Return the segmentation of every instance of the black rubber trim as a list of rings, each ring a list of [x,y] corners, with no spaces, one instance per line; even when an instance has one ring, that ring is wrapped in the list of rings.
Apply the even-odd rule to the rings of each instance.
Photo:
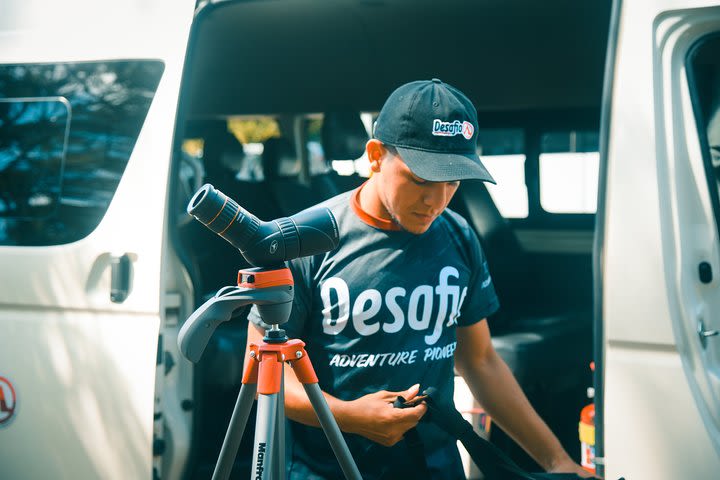
[[[604,457],[604,329],[602,303],[603,295],[603,272],[602,268],[603,250],[605,239],[606,198],[608,165],[608,153],[612,111],[611,108],[613,96],[613,81],[615,70],[620,17],[622,9],[622,0],[613,0],[610,17],[602,96],[599,147],[600,159],[599,172],[598,195],[592,265],[594,293],[593,318],[594,329],[593,334],[593,353],[595,368],[593,379],[595,394],[594,400],[595,406],[595,457]],[[595,469],[599,475],[604,475],[604,464],[598,464]]]

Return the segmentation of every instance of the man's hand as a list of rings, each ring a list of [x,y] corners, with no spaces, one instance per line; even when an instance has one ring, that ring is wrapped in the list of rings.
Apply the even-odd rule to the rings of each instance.
[[[426,404],[422,403],[416,406],[402,409],[393,407],[393,402],[400,396],[407,400],[412,400],[418,393],[420,386],[416,384],[405,391],[400,392],[380,391],[366,395],[355,400],[347,402],[343,409],[346,415],[343,430],[349,432],[358,434],[385,446],[392,446],[402,439],[404,434],[416,425],[427,410]]]

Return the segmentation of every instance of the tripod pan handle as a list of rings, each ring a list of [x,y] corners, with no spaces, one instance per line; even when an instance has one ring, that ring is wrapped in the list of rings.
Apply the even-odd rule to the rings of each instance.
[[[227,297],[213,297],[206,302],[191,315],[181,328],[178,338],[178,346],[181,353],[189,360],[195,363],[199,361],[213,333],[220,324],[230,320],[237,309],[249,305],[247,298]]]

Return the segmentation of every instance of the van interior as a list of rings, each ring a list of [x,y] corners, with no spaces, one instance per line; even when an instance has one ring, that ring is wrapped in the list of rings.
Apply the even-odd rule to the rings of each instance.
[[[170,227],[174,248],[193,282],[195,309],[222,286],[234,284],[237,269],[249,266],[237,250],[185,213],[187,202],[200,184],[211,183],[264,221],[287,216],[361,184],[368,174],[363,149],[371,134],[373,120],[391,90],[411,80],[438,78],[461,89],[475,104],[479,114],[478,151],[499,184],[463,181],[450,206],[473,225],[485,251],[502,309],[489,320],[495,347],[511,368],[533,405],[577,461],[580,457],[577,427],[581,408],[590,402],[593,323],[592,247],[597,186],[599,122],[610,7],[609,1],[449,0],[345,0],[330,2],[303,0],[201,2],[193,25],[180,100],[172,191],[174,213]],[[208,478],[213,470],[240,386],[247,326],[241,319],[220,326],[195,370],[191,456],[186,478]],[[490,439],[524,467],[538,472],[539,467],[494,424]],[[252,413],[232,476],[243,479],[249,474],[253,428]]]

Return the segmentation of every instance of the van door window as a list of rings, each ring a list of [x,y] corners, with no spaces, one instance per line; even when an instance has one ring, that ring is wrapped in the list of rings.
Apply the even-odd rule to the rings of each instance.
[[[501,214],[506,218],[527,218],[529,213],[528,200],[528,194],[525,178],[525,164],[526,160],[524,131],[520,129],[478,129],[478,152],[483,163],[496,181],[498,185],[487,184],[488,191]]]
[[[571,131],[546,133],[541,135],[541,152],[539,156],[540,202],[544,211],[552,213],[572,213],[591,214],[596,212],[599,163],[598,142],[598,133],[589,131]]]
[[[83,238],[95,229],[106,212],[129,159],[151,103],[163,71],[163,62],[146,60],[20,65],[0,65],[0,245],[42,246],[70,243]]]

